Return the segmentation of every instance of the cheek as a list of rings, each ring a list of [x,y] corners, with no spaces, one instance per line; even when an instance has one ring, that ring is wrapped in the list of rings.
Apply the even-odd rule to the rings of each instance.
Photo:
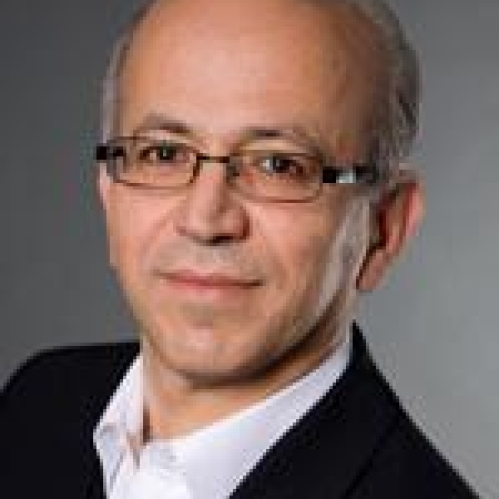
[[[302,206],[300,210],[273,216],[267,215],[262,221],[271,246],[282,270],[280,277],[277,301],[291,313],[299,309],[312,320],[321,315],[340,291],[354,281],[365,251],[368,220],[368,207],[361,202],[344,202],[340,204],[321,204]]]
[[[111,263],[122,279],[135,281],[147,266],[148,256],[154,246],[154,236],[158,231],[158,227],[166,224],[164,201],[162,204],[158,199],[156,204],[152,198],[146,203],[132,193],[120,197],[118,192],[114,201],[110,208],[108,224],[108,232]]]
[[[367,204],[360,202],[352,205],[343,219],[324,254],[325,258],[322,267],[321,288],[319,294],[317,313],[322,314],[330,304],[333,297],[342,294],[344,300],[352,300],[356,282],[367,249],[369,233],[369,208]]]
[[[332,215],[332,213],[311,205],[304,205],[299,207],[284,207],[290,210],[284,213],[267,213],[261,220],[262,231],[266,234],[267,241],[280,265],[281,272],[278,290],[281,294],[280,299],[286,306],[304,306],[303,302],[314,301],[317,295],[325,268],[330,258],[331,248],[331,241],[334,240],[338,224],[338,217]]]

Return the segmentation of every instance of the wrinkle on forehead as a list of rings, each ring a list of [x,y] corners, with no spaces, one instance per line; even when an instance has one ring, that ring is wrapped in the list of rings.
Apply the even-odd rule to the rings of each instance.
[[[351,50],[357,41],[358,48],[368,49],[369,56],[379,55],[383,48],[382,37],[373,23],[354,6],[344,2],[323,0],[160,0],[153,3],[135,30],[134,44],[140,44],[140,38],[144,36],[149,37],[152,32],[162,32],[174,39],[180,40],[184,37],[195,36],[212,40],[216,39],[218,33],[224,33],[228,39],[234,42],[248,34],[265,36],[272,33],[288,33],[288,38],[293,44],[293,31],[306,33],[309,39],[320,39],[320,44],[324,42],[324,34],[328,32],[347,44]]]
[[[171,51],[182,50],[183,41],[194,38],[207,40],[211,57],[204,60],[207,65],[217,56],[217,51],[236,54],[238,49],[247,54],[248,45],[243,42],[248,38],[259,38],[268,40],[278,49],[291,44],[295,53],[300,51],[300,41],[306,40],[307,58],[310,64],[326,62],[322,59],[325,44],[334,44],[330,64],[338,65],[343,62],[336,56],[340,50],[359,68],[379,73],[379,64],[373,64],[373,60],[382,61],[384,49],[383,39],[375,26],[356,7],[342,2],[318,0],[164,0],[155,2],[136,28],[131,50],[158,37],[164,37],[167,49],[164,54],[166,59]]]
[[[373,121],[384,103],[382,99],[386,76],[382,40],[373,25],[353,7],[342,3],[302,0],[169,0],[156,2],[137,29],[125,68],[123,83],[125,87],[141,78],[140,63],[143,58],[154,59],[159,76],[163,70],[170,79],[178,76],[180,88],[183,84],[190,98],[196,94],[191,86],[193,74],[201,74],[205,85],[212,88],[213,114],[222,111],[224,92],[237,92],[238,100],[250,107],[257,88],[265,89],[267,100],[278,106],[281,99],[286,106],[287,92],[294,92],[292,77],[306,78],[310,93],[324,92],[324,80],[328,81],[329,103],[324,96],[309,104],[331,109],[331,120],[342,105],[347,105],[343,96],[348,92],[364,94],[358,107],[363,108],[362,112],[373,116],[372,120],[366,120],[365,129],[374,128]],[[172,75],[170,63],[180,72]],[[218,83],[224,78],[223,89]],[[220,123],[223,117],[215,116]]]

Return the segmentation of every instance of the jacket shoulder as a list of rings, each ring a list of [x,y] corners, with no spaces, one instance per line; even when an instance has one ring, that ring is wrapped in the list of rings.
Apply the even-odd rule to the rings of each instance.
[[[375,451],[362,479],[357,483],[358,487],[352,497],[357,498],[377,498],[382,491],[383,497],[403,497],[407,499],[426,497],[435,497],[459,499],[478,499],[477,495],[447,460],[433,445],[427,437],[401,408],[398,420]]]
[[[446,461],[434,448],[409,417],[393,390],[372,361],[362,336],[358,330],[353,338],[353,354],[349,365],[343,375],[324,397],[273,446],[241,484],[231,497],[235,499],[271,498],[292,499],[303,497],[318,499],[346,498],[351,499],[410,499],[433,498],[472,499],[477,497]]]
[[[12,376],[0,394],[0,418],[12,411],[22,413],[25,409],[42,411],[70,405],[75,402],[85,400],[89,401],[87,395],[91,395],[91,400],[101,407],[100,401],[108,398],[138,351],[137,343],[122,343],[66,347],[47,350],[39,353],[28,359]]]
[[[78,347],[61,348],[43,352],[29,359],[12,377],[0,394],[0,441],[2,445],[0,456],[0,468],[2,472],[2,493],[9,497],[30,497],[40,495],[44,497],[83,497],[87,486],[91,483],[101,483],[100,470],[92,439],[93,431],[109,399],[138,351],[137,344],[125,343]]]
[[[85,370],[91,371],[97,367],[106,365],[118,368],[124,364],[126,365],[138,352],[138,345],[134,342],[118,342],[114,343],[109,343],[69,346],[52,348],[40,351],[27,359],[18,369],[7,384],[7,387],[18,381],[28,376],[50,373],[63,370],[69,372]]]

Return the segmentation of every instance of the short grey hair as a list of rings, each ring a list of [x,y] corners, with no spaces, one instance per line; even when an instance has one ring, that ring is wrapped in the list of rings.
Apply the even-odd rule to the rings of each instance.
[[[344,3],[353,7],[375,26],[383,41],[388,58],[389,72],[387,95],[387,107],[374,135],[369,160],[377,165],[379,173],[385,178],[389,176],[391,169],[396,168],[410,152],[419,129],[421,81],[419,61],[417,54],[407,38],[393,10],[382,0],[321,0],[327,3]],[[113,48],[103,83],[102,104],[102,137],[105,142],[119,129],[121,104],[120,77],[137,27],[148,13],[151,8],[159,0],[147,0],[126,25]]]

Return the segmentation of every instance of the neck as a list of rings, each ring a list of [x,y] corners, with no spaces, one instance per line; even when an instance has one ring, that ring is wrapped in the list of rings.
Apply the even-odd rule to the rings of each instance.
[[[346,326],[336,330],[335,334],[311,334],[300,344],[280,358],[265,370],[251,376],[229,378],[225,381],[214,383],[202,382],[199,378],[193,379],[166,366],[157,358],[145,341],[141,342],[144,361],[145,439],[165,439],[179,437],[212,424],[257,403],[284,388],[313,370],[345,341]]]

